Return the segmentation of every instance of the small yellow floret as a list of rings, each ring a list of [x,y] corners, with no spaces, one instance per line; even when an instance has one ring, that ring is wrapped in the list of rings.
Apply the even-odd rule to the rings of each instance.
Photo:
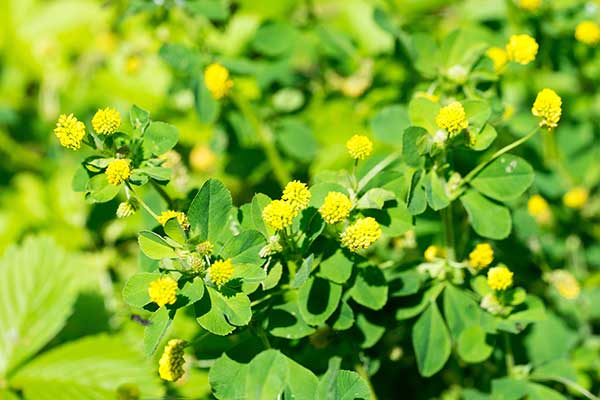
[[[589,195],[589,193],[587,189],[583,187],[575,187],[567,192],[563,197],[563,204],[570,208],[577,209],[581,209],[587,202]]]
[[[189,229],[190,225],[188,218],[184,212],[171,210],[167,210],[162,212],[158,217],[158,222],[164,226],[169,219],[176,218],[180,226],[185,230]]]
[[[578,41],[590,46],[593,46],[600,42],[600,26],[596,23],[592,21],[585,21],[578,24],[575,31],[575,37]]]
[[[162,379],[173,382],[178,380],[183,376],[184,372],[183,366],[185,361],[184,358],[184,349],[187,344],[184,340],[178,339],[172,339],[166,345],[159,361],[159,374]]]
[[[206,67],[204,74],[204,79],[206,87],[212,95],[214,99],[218,100],[226,96],[233,86],[233,81],[229,77],[229,71],[223,66],[217,63],[213,63]]]
[[[565,270],[554,270],[549,275],[549,280],[551,284],[555,287],[561,297],[570,300],[577,298],[579,296],[581,288],[575,277],[569,272]]]
[[[518,4],[519,8],[529,11],[534,11],[538,10],[541,6],[542,2],[542,0],[518,0]]]
[[[367,136],[361,135],[354,135],[347,141],[346,146],[348,152],[353,159],[359,160],[363,160],[371,155],[373,148],[373,144],[371,140]]]
[[[509,60],[516,62],[523,65],[528,64],[535,59],[539,48],[539,46],[533,37],[526,34],[521,34],[519,35],[512,35],[510,38],[506,48]]]
[[[209,277],[212,282],[218,287],[220,287],[224,284],[230,280],[234,273],[234,266],[232,265],[231,258],[226,260],[219,260],[213,263],[209,270]]]
[[[498,73],[502,72],[504,68],[508,62],[508,56],[507,51],[503,49],[498,47],[491,47],[486,53],[487,57],[491,59],[493,63],[495,72]]]
[[[430,262],[434,261],[438,258],[442,257],[444,254],[444,250],[438,246],[434,245],[429,245],[431,246],[428,246],[424,253],[424,257],[426,261]]]
[[[58,138],[62,146],[71,149],[75,150],[80,148],[81,142],[86,133],[84,124],[71,114],[67,115],[61,114],[57,122],[54,131],[55,136]]]
[[[479,269],[483,268],[491,264],[494,258],[494,251],[489,243],[481,243],[476,245],[475,249],[469,254],[469,261],[470,265],[474,268]]]
[[[290,182],[285,186],[282,197],[282,200],[287,201],[293,208],[296,215],[298,212],[307,208],[310,202],[311,194],[306,184],[296,180]]]
[[[263,209],[262,216],[264,221],[271,227],[277,230],[281,230],[292,224],[293,217],[296,215],[293,207],[289,202],[282,200],[274,200]]]
[[[211,255],[214,250],[214,246],[211,242],[207,240],[198,244],[196,247],[196,250],[201,257],[202,255],[202,257]]]
[[[540,127],[546,126],[550,129],[557,127],[559,121],[562,113],[562,99],[553,90],[546,88],[539,92],[533,105],[532,110],[532,114],[543,119],[539,122]]]
[[[551,219],[551,213],[550,208],[546,200],[539,194],[536,194],[529,198],[527,205],[528,213],[533,217],[534,217],[539,224],[548,224]]]
[[[436,118],[436,123],[439,128],[446,130],[451,137],[455,136],[468,126],[468,122],[464,108],[460,102],[455,101],[441,108]]]
[[[108,164],[105,172],[108,182],[113,185],[120,185],[130,177],[131,173],[131,169],[130,160],[126,159],[116,159]]]
[[[94,129],[98,134],[102,134],[109,135],[115,133],[119,128],[121,124],[121,117],[119,112],[111,108],[107,107],[104,109],[100,109],[97,111],[92,119],[92,125]]]
[[[323,205],[319,208],[319,212],[324,220],[328,224],[334,224],[345,220],[349,215],[350,211],[352,208],[352,203],[348,197],[344,194],[339,192],[329,192],[325,198]]]
[[[362,249],[366,249],[379,239],[382,233],[378,222],[372,217],[360,218],[353,224],[347,227],[341,235],[341,241],[343,246],[354,252]]]
[[[167,304],[174,304],[176,301],[177,290],[178,286],[176,281],[172,278],[168,276],[158,278],[158,279],[149,283],[148,291],[151,301],[155,303],[160,307],[161,307]]]
[[[498,266],[492,268],[488,271],[487,278],[488,285],[494,290],[499,291],[505,290],[510,287],[513,283],[513,273],[505,266]]]

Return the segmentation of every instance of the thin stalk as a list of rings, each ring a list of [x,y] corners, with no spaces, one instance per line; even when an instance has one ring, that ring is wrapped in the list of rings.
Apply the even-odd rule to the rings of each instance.
[[[380,172],[386,168],[395,161],[399,158],[399,153],[392,153],[373,167],[358,183],[356,193],[358,194],[361,190],[365,188],[368,183]]]
[[[291,176],[288,170],[280,156],[271,138],[271,136],[264,127],[248,103],[241,96],[233,94],[231,97],[238,108],[250,124],[257,135],[260,144],[265,152],[267,159],[269,162],[276,178],[281,187],[283,187],[291,180]]]
[[[455,250],[454,227],[453,223],[452,202],[445,208],[441,210],[443,224],[445,243],[446,256],[447,260],[451,261],[455,261],[456,257]]]
[[[126,187],[133,195],[139,202],[142,206],[153,218],[157,220],[157,222],[159,221],[158,216],[158,215],[153,212],[153,211],[144,201],[133,189],[128,182],[127,184],[126,182]]]
[[[538,126],[525,136],[499,150],[495,153],[487,160],[481,163],[474,169],[468,174],[464,178],[461,183],[461,186],[469,182],[476,177],[479,172],[496,159],[502,155],[524,143],[534,136],[538,132],[539,128]]]
[[[364,367],[361,363],[357,363],[355,366],[355,370],[367,383],[371,393],[371,400],[377,400],[377,397],[369,375]]]

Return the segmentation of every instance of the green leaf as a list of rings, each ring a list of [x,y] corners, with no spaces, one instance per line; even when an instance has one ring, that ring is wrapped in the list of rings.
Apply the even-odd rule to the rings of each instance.
[[[218,358],[210,369],[209,374],[209,380],[214,396],[218,399],[226,400],[233,399],[243,399],[245,396],[246,374],[248,369],[248,365],[239,363],[231,359],[224,353]]]
[[[196,84],[195,97],[195,104],[196,112],[201,122],[205,124],[211,124],[216,121],[220,113],[220,103],[212,97],[212,95],[206,87],[204,81],[203,74]]]
[[[451,203],[445,191],[445,182],[441,179],[440,179],[433,169],[432,171],[426,175],[424,182],[424,187],[427,200],[428,203],[432,209],[437,211],[446,207]]]
[[[359,209],[382,209],[386,201],[395,200],[395,196],[393,192],[384,189],[378,188],[372,188],[365,193],[359,200],[356,206]]]
[[[347,303],[345,299],[342,299],[339,306],[338,310],[333,314],[332,319],[332,326],[334,330],[346,330],[353,326],[355,320],[353,311],[351,307]]]
[[[401,149],[403,141],[403,133],[405,129],[409,127],[410,123],[408,113],[405,107],[401,105],[391,105],[383,108],[377,112],[370,122],[370,126],[375,138],[380,142],[396,146]]]
[[[297,303],[293,302],[275,306],[269,313],[268,318],[268,329],[271,335],[288,339],[299,339],[308,336],[315,332],[315,329],[309,326],[303,319],[300,313]]]
[[[202,15],[211,20],[218,21],[225,21],[230,14],[229,9],[229,5],[228,1],[224,0],[194,0],[190,1],[186,1],[183,5],[192,13]]]
[[[227,335],[234,331],[236,326],[242,326],[248,324],[252,315],[249,298],[244,293],[237,293],[233,295],[226,296],[211,287],[206,287],[203,298],[194,305],[196,318],[198,322],[202,327],[211,332],[218,335]]]
[[[506,238],[510,234],[512,223],[510,213],[508,209],[493,202],[487,199],[474,190],[468,190],[460,199],[467,212],[471,224],[476,233],[484,237],[498,240]]]
[[[478,363],[487,359],[491,354],[494,348],[486,342],[486,332],[477,324],[463,330],[458,337],[458,347],[457,345],[458,352],[462,359],[470,363]]]
[[[85,192],[90,179],[87,171],[82,165],[78,165],[75,170],[72,180],[71,186],[73,191],[78,192]]]
[[[324,279],[312,277],[299,289],[298,298],[298,302],[299,310],[304,320],[310,325],[320,325],[326,321],[333,313],[337,307],[341,297],[341,286]]]
[[[287,386],[284,393],[284,399],[315,399],[317,395],[316,393],[318,382],[318,378],[309,370],[291,359],[288,358],[288,377]]]
[[[314,259],[314,255],[310,254],[307,258],[304,259],[300,267],[297,271],[293,281],[292,280],[291,287],[294,289],[301,287],[307,280],[311,272]]]
[[[247,264],[259,266],[263,264],[264,260],[259,256],[259,252],[265,244],[265,239],[259,232],[252,230],[247,230],[233,237],[225,243],[220,255],[225,259],[231,258],[233,265],[242,264]]]
[[[368,308],[375,310],[381,309],[387,303],[388,286],[385,278],[380,268],[376,266],[366,266],[358,269],[358,273],[354,285],[349,291],[350,296],[358,303]]]
[[[387,218],[378,219],[383,233],[388,236],[392,237],[396,237],[401,235],[412,229],[414,227],[413,222],[413,217],[403,202],[399,202],[394,206],[384,210],[387,215]]]
[[[533,182],[534,178],[533,168],[522,158],[509,154],[505,154],[495,160],[487,166],[471,181],[471,185],[481,193],[493,199],[506,202],[517,198],[522,195]]]
[[[217,244],[223,232],[227,227],[228,216],[233,207],[231,195],[229,191],[222,182],[214,179],[209,179],[202,187],[192,201],[187,214],[189,219],[192,231],[199,233],[199,240],[203,241],[208,240],[213,244]]]
[[[203,297],[205,289],[204,282],[201,277],[195,277],[191,278],[180,278],[178,282],[181,287],[182,282],[184,286],[180,288],[179,295],[185,297],[188,305],[192,304],[199,300]]]
[[[40,237],[31,237],[24,240],[22,246],[10,246],[0,260],[0,319],[1,332],[0,337],[0,379],[6,376],[11,369],[19,365],[43,348],[60,330],[71,313],[71,309],[76,297],[77,286],[75,260],[56,245],[52,239]]]
[[[483,129],[479,132],[474,134],[475,136],[475,141],[471,147],[473,150],[480,151],[487,149],[493,142],[497,138],[497,133],[494,127],[490,124],[486,124]]]
[[[131,174],[136,173],[143,174],[158,181],[165,182],[171,180],[172,171],[170,168],[158,167],[153,167],[148,166],[142,167],[134,170]]]
[[[318,395],[314,398],[319,400],[340,399],[351,400],[360,399],[370,399],[371,395],[369,387],[359,375],[350,371],[340,370],[341,359],[338,357],[330,358],[327,372],[320,378],[317,390]]]
[[[527,384],[527,400],[567,400],[567,397],[555,390],[540,384],[529,382]]]
[[[423,163],[423,158],[421,155],[420,146],[420,142],[424,136],[428,134],[424,128],[411,126],[404,131],[403,137],[402,160],[409,166],[417,168],[421,167]]]
[[[397,320],[402,320],[412,318],[416,316],[426,309],[430,303],[434,301],[444,289],[446,287],[441,284],[436,284],[425,291],[417,303],[409,306],[397,308],[395,316]]]
[[[487,101],[480,100],[465,100],[462,104],[464,108],[469,124],[469,130],[476,133],[480,131],[491,116],[491,109]]]
[[[501,378],[492,380],[492,398],[502,400],[518,400],[523,398],[527,393],[527,380],[522,380],[510,378]]]
[[[276,350],[270,349],[264,351],[256,356],[248,365],[246,372],[246,383],[245,398],[249,399],[264,400],[270,400],[279,398],[285,387],[288,379],[288,358]]]
[[[264,290],[268,290],[274,288],[279,282],[282,276],[283,271],[283,267],[281,263],[277,262],[276,264],[270,267],[265,280],[261,282]]]
[[[337,249],[335,253],[330,257],[322,261],[319,265],[319,271],[317,276],[327,279],[335,283],[343,284],[350,278],[352,271],[353,263],[342,249]]]
[[[92,202],[101,203],[107,202],[111,200],[121,191],[122,185],[113,185],[108,182],[106,174],[103,173],[93,176],[87,183],[86,190],[87,191],[86,198]]]
[[[11,384],[22,389],[26,398],[30,400],[60,399],[81,400],[95,399],[102,400],[115,400],[117,387],[127,384],[136,386],[143,397],[148,398],[161,396],[161,387],[153,371],[155,367],[149,364],[135,347],[121,338],[101,335],[85,338],[62,345],[40,355],[20,369],[11,379]]]
[[[360,348],[366,349],[371,347],[375,345],[381,338],[385,332],[385,327],[372,322],[363,314],[359,314],[356,320],[356,325],[362,334],[363,337],[360,343]]]
[[[295,119],[288,118],[283,120],[278,121],[275,127],[277,142],[284,152],[290,156],[302,162],[306,163],[312,161],[316,155],[318,148],[318,144],[310,127],[303,122]]]
[[[174,126],[163,122],[151,122],[144,134],[143,146],[145,155],[161,155],[172,149],[177,144],[179,137],[178,129]]]
[[[444,314],[450,332],[454,340],[457,340],[463,330],[472,326],[479,325],[480,321],[480,308],[478,304],[462,290],[452,285],[448,285],[444,293],[444,300],[443,304]]]
[[[250,223],[249,228],[254,229],[262,233],[266,237],[270,236],[275,232],[266,225],[262,217],[262,210],[272,201],[269,197],[261,193],[259,193],[254,195],[251,203],[250,216],[249,214]]]
[[[175,314],[175,310],[170,310],[165,307],[161,307],[155,312],[150,319],[150,325],[146,326],[144,333],[144,351],[147,356],[154,354],[159,344],[173,321]]]
[[[268,23],[260,27],[257,31],[252,44],[255,50],[267,56],[277,56],[287,52],[291,49],[298,37],[298,33],[293,26],[285,22],[275,22],[271,23]]]
[[[151,259],[159,260],[165,258],[175,258],[176,254],[172,247],[159,235],[150,231],[141,231],[138,236],[138,242],[143,253]]]
[[[128,305],[139,308],[143,308],[146,304],[150,303],[150,299],[148,291],[149,283],[161,277],[161,273],[151,273],[143,272],[141,273],[137,273],[129,278],[123,288],[122,295],[124,300]]]
[[[150,115],[148,111],[144,110],[136,105],[133,105],[130,110],[130,122],[133,127],[139,131],[143,133],[148,126],[150,122],[149,115]]]
[[[437,125],[435,121],[440,109],[440,105],[422,97],[414,97],[410,102],[408,111],[412,127],[407,129],[404,134],[405,136],[409,130],[415,129],[415,127],[420,127],[431,135],[440,129]],[[404,149],[406,152],[406,141],[404,141]]]
[[[182,228],[177,219],[177,217],[173,217],[166,222],[164,226],[164,230],[167,235],[176,242],[182,245],[186,242],[187,239],[185,231]]]
[[[422,376],[429,377],[433,375],[443,367],[449,357],[451,349],[450,336],[441,315],[435,302],[431,302],[429,306],[416,322],[413,328],[412,334],[413,344],[419,371]]]

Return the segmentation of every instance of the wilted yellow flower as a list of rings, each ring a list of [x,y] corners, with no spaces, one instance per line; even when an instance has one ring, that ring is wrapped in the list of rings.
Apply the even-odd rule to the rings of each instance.
[[[563,204],[569,208],[580,209],[586,204],[589,196],[589,193],[587,189],[583,187],[575,187],[567,192],[563,197]]]
[[[543,119],[539,122],[540,127],[546,126],[550,129],[556,127],[560,119],[562,111],[562,99],[551,89],[545,88],[539,92],[533,105],[532,110],[532,114]]]
[[[178,286],[176,281],[172,278],[168,276],[158,278],[158,279],[149,283],[148,291],[151,301],[155,303],[160,307],[161,307],[167,304],[174,304],[176,301],[177,290]]]
[[[508,62],[508,56],[507,52],[503,49],[498,47],[491,47],[486,53],[487,57],[491,59],[493,63],[495,72],[500,73],[504,68]]]
[[[506,48],[509,60],[525,65],[534,60],[538,51],[539,47],[534,38],[526,34],[521,34],[519,35],[512,35],[510,38]]]
[[[121,124],[121,118],[120,114],[117,110],[107,107],[104,109],[99,109],[95,114],[92,119],[92,125],[95,131],[99,134],[104,134],[109,135],[115,133],[119,128]]]
[[[580,293],[580,286],[576,279],[569,271],[563,270],[556,270],[549,273],[548,279],[550,282],[556,289],[561,297],[571,300],[577,298]]]
[[[455,136],[468,126],[468,122],[464,108],[460,102],[455,101],[441,108],[436,118],[436,123],[439,128],[446,130],[451,137]]]
[[[218,287],[220,287],[224,284],[230,280],[234,273],[234,266],[232,265],[231,258],[226,260],[219,260],[213,263],[209,270],[209,277],[212,282]]]
[[[539,9],[542,3],[542,0],[518,0],[518,4],[519,8],[529,11],[535,11]]]
[[[204,75],[204,79],[206,87],[212,95],[214,99],[218,100],[226,96],[233,86],[233,81],[229,77],[229,71],[223,66],[217,63],[212,63],[205,68]]]
[[[200,255],[204,257],[205,256],[211,255],[214,250],[214,245],[209,241],[203,241],[196,246],[196,250]]]
[[[190,225],[188,218],[184,212],[171,210],[167,210],[162,212],[160,216],[158,216],[158,222],[163,226],[172,218],[176,218],[180,226],[185,230],[189,229]]]
[[[185,361],[184,358],[184,349],[187,344],[184,340],[178,339],[172,339],[166,345],[159,361],[159,374],[162,379],[173,382],[178,380],[183,376],[184,372],[183,366]]]
[[[600,42],[600,26],[596,23],[592,21],[585,21],[578,24],[575,31],[575,37],[578,41],[583,43],[587,45],[593,46]]]
[[[438,258],[442,257],[444,254],[444,249],[443,249],[438,246],[434,245],[429,245],[431,246],[428,246],[424,253],[424,256],[425,260],[431,262]]]
[[[347,227],[341,235],[341,241],[343,246],[348,248],[353,252],[370,247],[374,242],[380,238],[382,232],[378,222],[372,217],[360,218],[353,224]]]
[[[550,208],[546,200],[539,194],[536,194],[529,198],[527,206],[529,214],[536,219],[537,222],[541,224],[547,224],[550,222],[551,216]]]
[[[291,224],[295,214],[294,208],[292,207],[290,203],[283,200],[275,200],[270,203],[263,209],[262,216],[264,221],[271,227],[277,230],[281,230],[284,229]]]
[[[513,273],[505,266],[498,266],[492,268],[488,271],[487,278],[488,285],[494,290],[500,291],[505,290],[510,287],[513,283]]]
[[[352,203],[348,197],[344,194],[339,192],[329,192],[325,198],[323,205],[319,208],[319,212],[326,223],[333,224],[343,221],[349,216],[350,211],[352,208]]]
[[[347,141],[346,146],[348,152],[353,159],[362,160],[366,158],[371,155],[373,148],[373,144],[371,140],[367,136],[361,135],[354,135]]]
[[[54,131],[55,136],[58,138],[62,146],[71,149],[75,150],[80,148],[81,142],[86,133],[84,124],[71,114],[67,115],[61,114],[57,122]]]
[[[489,243],[481,243],[476,245],[475,249],[469,254],[469,261],[471,266],[477,269],[483,268],[491,264],[494,258],[494,251]]]
[[[306,184],[296,180],[290,182],[285,186],[282,197],[282,200],[287,201],[293,208],[296,215],[298,212],[307,208],[310,202],[311,194]]]
[[[139,209],[139,205],[138,201],[134,198],[133,197],[125,201],[120,203],[117,209],[116,214],[118,218],[125,218],[130,216],[134,214]]]
[[[108,182],[113,185],[120,185],[130,177],[131,173],[131,169],[130,160],[126,159],[117,159],[110,162],[107,167],[105,172]]]

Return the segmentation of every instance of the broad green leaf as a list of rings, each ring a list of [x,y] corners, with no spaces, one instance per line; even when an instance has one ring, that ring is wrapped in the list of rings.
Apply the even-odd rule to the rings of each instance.
[[[277,399],[283,391],[286,385],[288,378],[288,361],[286,357],[278,351],[270,349],[257,355],[248,365],[246,372],[246,385],[245,398],[260,400],[266,400]]]
[[[479,304],[460,289],[452,285],[448,285],[444,293],[444,300],[443,304],[444,314],[450,333],[455,341],[458,339],[463,330],[472,326],[479,325],[480,321],[480,309]]]
[[[479,100],[467,100],[462,102],[469,124],[469,130],[476,133],[480,131],[491,116],[491,109],[487,101]]]
[[[391,200],[395,200],[395,196],[393,192],[384,189],[378,188],[372,188],[365,193],[359,200],[356,206],[359,209],[383,209],[384,203]]]
[[[145,327],[144,334],[144,349],[147,356],[153,355],[171,324],[175,315],[175,310],[170,310],[165,307],[161,307],[154,313],[150,319],[151,324]]]
[[[410,124],[408,113],[405,107],[401,105],[391,105],[383,108],[377,112],[370,122],[370,127],[374,134],[374,136],[378,141],[401,148],[403,141],[403,132]]]
[[[309,276],[312,269],[314,259],[314,255],[310,254],[307,258],[304,259],[299,269],[297,270],[291,285],[292,289],[296,289],[302,286],[307,280]]]
[[[187,214],[190,222],[192,232],[199,233],[201,241],[208,240],[215,245],[218,242],[224,230],[227,229],[228,216],[233,208],[231,194],[221,181],[210,179],[205,183],[192,201]]]
[[[368,266],[366,267],[358,268],[358,273],[354,285],[349,291],[350,296],[358,303],[368,308],[375,310],[381,309],[387,303],[388,286],[385,278],[380,268],[376,266]]]
[[[212,333],[219,335],[227,335],[234,331],[236,326],[242,326],[248,324],[252,315],[250,308],[250,300],[245,294],[241,293],[226,296],[211,287],[206,287],[203,298],[194,304],[196,318],[199,324],[204,328]]]
[[[450,200],[446,194],[445,187],[445,183],[432,169],[426,176],[424,182],[424,187],[427,200],[428,203],[432,209],[437,211],[446,207],[450,204]]]
[[[152,259],[159,260],[165,258],[175,258],[176,254],[172,247],[159,235],[150,231],[141,231],[138,236],[138,242],[143,253]]]
[[[122,295],[125,302],[131,306],[139,308],[142,308],[150,302],[148,290],[150,282],[160,278],[161,274],[159,273],[151,273],[144,272],[140,273],[137,273],[129,278],[123,288]]]
[[[196,112],[201,122],[205,124],[211,124],[218,118],[220,111],[220,103],[212,97],[211,93],[208,90],[205,85],[203,76],[201,76],[195,85],[195,104]]]
[[[184,297],[186,301],[186,305],[192,304],[199,300],[203,297],[205,289],[204,283],[202,277],[195,277],[191,278],[181,278],[177,281],[180,287],[179,296]]]
[[[133,170],[131,174],[135,173],[147,175],[147,176],[156,180],[164,183],[170,180],[172,175],[172,169],[168,168],[160,167],[152,167],[148,166]]]
[[[339,399],[351,400],[360,399],[366,400],[371,398],[371,394],[368,385],[359,375],[354,372],[344,370],[340,370],[341,359],[337,356],[329,360],[329,365],[326,373],[320,378],[318,386],[316,399],[320,400]]]
[[[248,230],[241,233],[233,237],[226,242],[221,252],[221,256],[225,259],[231,258],[233,264],[249,264],[259,266],[265,261],[258,255],[260,251],[265,244],[265,239],[258,231]]]
[[[72,180],[71,186],[73,191],[78,192],[85,192],[87,187],[88,182],[90,179],[87,170],[80,164],[75,170]]]
[[[34,359],[17,372],[11,379],[11,385],[21,388],[27,400],[36,400],[59,399],[80,400],[96,399],[101,400],[112,400],[116,398],[116,393],[119,386],[127,384],[137,387],[143,397],[148,398],[160,396],[162,390],[154,371],[155,367],[146,361],[140,352],[123,338],[100,335],[85,338],[56,347]]]
[[[179,136],[178,130],[175,126],[162,122],[151,122],[144,134],[144,138],[143,145],[145,154],[161,155],[172,149],[177,144]]]
[[[441,284],[436,284],[425,291],[420,297],[418,302],[409,306],[404,307],[400,307],[396,310],[396,314],[395,316],[397,320],[402,320],[412,318],[418,315],[426,309],[430,303],[434,301],[439,295],[444,290],[445,286]]]
[[[412,335],[412,339],[419,371],[422,376],[429,377],[433,375],[441,369],[445,364],[450,355],[451,347],[450,336],[441,315],[435,302],[431,302],[429,306],[416,322],[413,328]]]
[[[423,176],[419,171],[413,175],[410,192],[409,193],[407,208],[411,215],[418,215],[424,212],[427,208],[427,203],[425,190],[423,187],[424,174]]]
[[[487,342],[486,332],[479,325],[473,325],[461,331],[459,336],[457,346],[458,352],[462,359],[470,363],[478,363],[487,359],[491,354],[494,348],[489,344]]]
[[[423,279],[423,275],[414,270],[408,270],[400,272],[396,275],[390,276],[388,275],[387,279],[389,283],[391,293],[390,294],[391,297],[396,297],[409,296],[414,294],[418,292],[421,286]]]
[[[487,166],[471,181],[471,185],[481,193],[493,199],[505,202],[516,199],[525,192],[533,182],[534,178],[533,168],[522,158],[509,154],[505,154],[495,160]]]
[[[422,166],[423,162],[423,157],[421,156],[420,143],[423,137],[429,133],[424,128],[412,126],[406,129],[403,134],[402,161],[412,167],[418,168]]]
[[[415,127],[420,127],[431,134],[434,133],[440,129],[437,125],[435,121],[440,109],[440,105],[422,97],[414,97],[410,102],[408,111],[411,123],[414,127],[409,128],[404,132],[405,139],[407,133]],[[406,141],[404,141],[404,152],[406,149]]]
[[[537,383],[527,382],[527,400],[567,400],[567,397],[555,390],[543,385]]]
[[[209,374],[210,385],[213,390],[214,396],[218,399],[224,400],[235,399],[242,399],[245,397],[246,375],[248,369],[248,365],[239,363],[229,358],[226,353],[218,358],[210,369]]]
[[[86,199],[87,199],[93,202],[100,203],[107,202],[111,200],[118,194],[122,187],[122,185],[113,185],[108,182],[106,174],[102,173],[91,178],[87,183],[86,192],[87,190]]]
[[[398,202],[395,206],[383,209],[386,215],[387,213],[387,218],[378,219],[383,233],[388,236],[392,237],[396,237],[401,235],[412,229],[414,227],[413,222],[413,217],[403,202]]]
[[[164,230],[167,235],[176,242],[182,245],[185,244],[187,238],[184,230],[183,230],[176,217],[173,217],[166,222],[164,226]]]
[[[343,284],[349,279],[352,273],[353,263],[342,249],[337,249],[335,253],[330,257],[322,261],[319,265],[319,271],[316,275],[336,283]]]
[[[251,213],[249,217],[251,220],[251,228],[252,228],[260,232],[266,237],[268,237],[274,233],[273,229],[266,225],[262,217],[262,210],[272,201],[269,197],[261,193],[259,193],[254,195],[251,205]]]
[[[149,124],[150,122],[149,115],[150,115],[148,111],[144,110],[137,105],[133,105],[130,110],[130,122],[133,127],[143,133]]]
[[[460,199],[467,212],[471,224],[476,233],[484,237],[498,240],[506,238],[510,234],[512,223],[510,213],[507,208],[499,205],[487,199],[474,190],[468,190]]]
[[[385,332],[385,327],[377,324],[371,321],[363,314],[359,314],[356,320],[356,326],[360,331],[362,335],[362,340],[360,343],[360,347],[366,349],[371,347],[375,345],[381,338]]]
[[[76,297],[77,285],[76,273],[77,269],[76,260],[57,246],[52,239],[40,237],[30,237],[25,240],[21,246],[10,246],[0,260],[0,331],[0,379],[13,369],[38,352],[60,331],[69,315]]]
[[[297,303],[291,302],[281,305],[277,305],[269,312],[268,319],[268,329],[271,335],[288,339],[298,339],[310,335],[315,332],[315,329],[309,326],[303,319],[299,311]]]
[[[354,312],[345,299],[342,299],[338,308],[331,318],[332,320],[332,326],[334,330],[346,330],[352,327],[355,321]]]
[[[564,323],[562,319],[553,314],[549,313],[547,319],[533,324],[531,330],[525,338],[524,343],[530,360],[535,364],[541,364],[558,359],[566,358],[577,342],[578,335]],[[548,332],[552,332],[551,336]]]
[[[566,358],[558,358],[541,365],[536,368],[530,375],[532,379],[541,381],[552,380],[556,380],[557,378],[561,378],[569,380],[576,383],[578,379],[577,375],[577,371],[571,362]]]
[[[501,378],[492,380],[492,399],[511,400],[518,400],[523,398],[527,393],[527,380],[522,380],[510,378]]]
[[[315,399],[317,395],[318,378],[308,369],[288,358],[288,375],[287,384],[284,394],[284,399]]]
[[[324,279],[312,277],[299,289],[298,296],[298,302],[299,310],[304,320],[310,325],[320,325],[326,321],[333,313],[337,307],[341,297],[342,286]]]
[[[294,27],[294,26],[285,22],[272,22],[261,26],[257,31],[252,44],[255,50],[268,56],[277,56],[287,52],[291,49],[298,37],[298,33]]]
[[[265,280],[261,282],[264,291],[274,288],[279,282],[282,276],[283,271],[283,267],[281,263],[277,262],[276,264],[270,267]]]
[[[324,183],[318,183],[310,187],[311,196],[310,205],[318,209],[322,206],[326,197],[329,192],[338,192],[343,194],[348,195],[346,188],[339,184],[326,182]]]
[[[309,125],[299,120],[289,118],[281,120],[275,125],[276,137],[278,144],[286,154],[302,162],[308,163],[313,160],[317,152],[319,146]]]
[[[480,132],[474,134],[475,136],[475,140],[471,147],[473,150],[480,151],[487,149],[493,142],[497,138],[497,133],[494,127],[490,124],[486,124]]]

